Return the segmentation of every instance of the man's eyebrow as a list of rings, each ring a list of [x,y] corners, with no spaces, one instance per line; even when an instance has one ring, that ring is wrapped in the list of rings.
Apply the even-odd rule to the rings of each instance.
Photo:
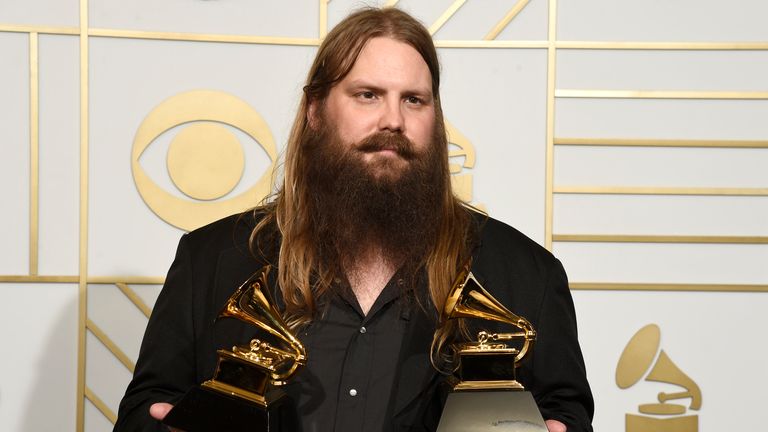
[[[377,92],[383,92],[387,91],[382,87],[374,84],[364,79],[354,79],[349,82],[348,87],[357,89],[358,88],[363,88],[371,90]],[[415,87],[411,88],[407,88],[401,93],[408,95],[418,95],[432,98],[432,93],[431,88],[427,87]]]
[[[348,86],[349,88],[358,89],[364,88],[370,90],[378,92],[382,92],[385,90],[381,86],[375,85],[372,83],[363,79],[357,79],[349,82]]]

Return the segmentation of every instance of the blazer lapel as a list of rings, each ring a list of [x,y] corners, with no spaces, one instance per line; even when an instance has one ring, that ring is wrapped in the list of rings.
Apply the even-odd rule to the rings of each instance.
[[[227,300],[241,284],[245,282],[248,278],[261,268],[263,264],[258,262],[247,254],[247,250],[243,251],[238,248],[232,248],[221,252],[216,266],[215,283],[215,293],[212,306],[217,310],[221,310]]]
[[[247,249],[244,251],[237,247],[221,251],[216,265],[215,286],[209,307],[218,316],[229,298],[239,286],[243,283],[253,274],[261,268],[263,264],[257,261],[248,255]],[[217,348],[231,349],[232,346],[247,343],[256,333],[258,329],[236,319],[218,319],[214,316],[213,334],[214,344]]]
[[[394,403],[393,415],[397,417],[403,411],[419,396],[423,393],[438,376],[437,372],[431,365],[429,352],[434,332],[434,325],[418,307],[414,307],[415,310],[411,313],[411,320],[405,333],[400,355],[400,368],[397,381],[398,385],[393,393]]]

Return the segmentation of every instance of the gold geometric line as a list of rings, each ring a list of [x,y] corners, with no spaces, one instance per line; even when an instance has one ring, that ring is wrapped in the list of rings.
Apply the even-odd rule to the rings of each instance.
[[[741,50],[757,51],[768,50],[768,42],[653,42],[631,41],[556,41],[555,46],[559,49],[589,49],[622,50],[702,50],[722,51]],[[495,44],[491,41],[479,40],[463,40],[459,41],[435,41],[442,47],[456,47],[517,48],[515,47],[529,48],[536,47],[543,48],[547,46],[548,41],[498,41],[506,44]],[[36,32],[42,34],[79,35],[81,30],[77,27],[66,27],[4,24],[0,23],[0,32],[10,32],[25,33]],[[93,36],[131,37],[123,36],[127,30],[100,28],[91,30]],[[243,40],[242,43],[261,43],[260,39],[287,39],[280,37],[254,37],[254,40]],[[399,0],[388,0],[383,7],[390,7],[397,4]],[[193,33],[179,33],[178,35],[188,35],[193,38],[198,36]],[[202,35],[204,40],[211,36],[215,37],[227,35]],[[187,40],[185,36],[181,36],[181,40]],[[296,38],[297,41],[305,39]]]
[[[324,39],[327,34],[328,28],[328,4],[330,0],[319,0],[319,39]]]
[[[114,425],[117,420],[117,416],[90,388],[86,387],[85,390],[85,396],[105,417]]]
[[[560,194],[607,194],[611,195],[615,194],[624,195],[683,195],[706,196],[768,196],[768,188],[712,188],[680,187],[620,187],[608,186],[604,187],[594,186],[556,186],[553,193]]]
[[[557,48],[562,49],[595,49],[618,50],[724,50],[728,51],[733,50],[768,50],[768,42],[649,42],[627,41],[557,41]]]
[[[549,0],[548,17],[548,32],[547,41],[551,49],[557,48],[557,0]]]
[[[115,284],[119,283],[134,284],[140,285],[145,284],[156,285],[163,284],[165,278],[161,276],[91,276],[87,278],[88,283],[95,284]]]
[[[70,35],[79,35],[80,29],[76,27],[62,27],[44,26],[24,25],[0,24],[0,32],[32,33],[47,34]]]
[[[400,0],[389,0],[381,7],[394,7],[399,1]]]
[[[555,116],[556,59],[557,61],[557,53],[555,49],[557,16],[556,17],[557,0],[549,0],[548,29],[547,68],[546,148],[545,161],[545,220],[544,233],[545,248],[551,251],[553,245],[552,240],[554,213],[554,152]]]
[[[38,33],[32,31],[29,35],[29,120],[30,146],[30,184],[29,197],[30,201],[29,252],[29,274],[33,276],[38,275],[39,245],[39,74]]]
[[[151,313],[151,309],[127,284],[123,283],[117,283],[115,284],[132,303],[149,319]]]
[[[548,48],[550,42],[546,41],[537,41],[531,40],[525,41],[503,40],[434,40],[435,46],[439,48],[502,48],[525,49],[532,49],[537,48],[541,49]]]
[[[79,235],[79,266],[78,311],[78,355],[76,425],[76,432],[84,432],[85,400],[85,368],[87,320],[87,269],[88,219],[88,182],[89,120],[88,116],[89,108],[88,102],[89,98],[89,40],[88,36],[89,8],[88,0],[79,0],[79,9],[80,93],[80,126],[80,178]]]
[[[672,291],[695,292],[768,292],[768,285],[732,284],[686,284],[646,283],[627,283],[613,282],[605,283],[583,282],[571,282],[569,285],[571,290],[617,291]]]
[[[768,244],[768,237],[764,236],[692,236],[670,235],[627,235],[565,234],[555,234],[552,239],[556,242],[584,242],[607,243],[664,243],[687,244]]]
[[[54,276],[48,275],[44,276],[36,275],[32,276],[28,275],[0,275],[0,282],[21,283],[78,283],[81,277],[77,276]]]
[[[279,37],[238,35],[215,34],[204,34],[169,32],[156,32],[127,30],[105,29],[98,29],[94,28],[89,30],[89,36],[99,37],[122,38],[157,40],[208,42],[233,43],[254,44],[277,45],[316,46],[320,44],[320,39],[314,38],[301,38]]]
[[[672,139],[633,139],[611,138],[586,138],[556,137],[554,141],[554,145],[585,146],[633,147],[684,147],[707,148],[768,148],[768,141],[748,140],[694,140]]]
[[[455,0],[443,13],[429,28],[430,35],[434,35],[458,10],[462,6],[466,3],[466,0]]]
[[[89,31],[89,36],[100,37],[192,41],[258,44],[297,45],[316,46],[320,44],[320,39],[261,36],[209,34],[154,32],[101,28],[94,28]],[[520,40],[435,40],[435,46],[444,48],[547,48],[549,41]],[[28,33],[34,31],[43,34],[78,35],[79,31],[77,28],[30,26],[0,25],[0,32],[19,32]],[[389,1],[385,6],[397,4],[397,1]]]
[[[91,319],[87,319],[86,327],[128,370],[132,373],[134,372],[135,365],[125,353],[108,337],[106,333],[97,326]]]
[[[529,0],[519,0],[507,13],[492,29],[484,38],[484,40],[494,40],[506,27],[521,11],[529,2]]]
[[[575,89],[557,89],[555,93],[556,97],[561,98],[611,98],[634,99],[707,99],[718,100],[722,99],[731,100],[737,99],[752,100],[761,100],[768,99],[768,91],[663,91],[641,90],[597,90]]]

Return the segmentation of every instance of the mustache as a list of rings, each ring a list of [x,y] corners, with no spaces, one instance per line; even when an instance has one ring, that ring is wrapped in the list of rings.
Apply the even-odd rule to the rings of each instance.
[[[388,150],[396,152],[402,158],[408,160],[414,159],[417,156],[413,144],[407,137],[400,133],[386,132],[378,132],[365,138],[356,146],[356,150],[364,153]]]

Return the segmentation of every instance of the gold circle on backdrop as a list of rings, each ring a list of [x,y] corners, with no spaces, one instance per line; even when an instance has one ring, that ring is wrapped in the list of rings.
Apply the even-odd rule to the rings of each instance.
[[[228,93],[208,90],[198,90],[177,94],[163,101],[150,112],[138,128],[133,143],[131,155],[131,165],[133,177],[138,191],[144,201],[155,214],[168,223],[184,230],[191,230],[228,215],[242,211],[254,206],[262,199],[269,194],[272,188],[272,174],[277,158],[277,150],[270,129],[259,113],[244,101]],[[230,125],[252,137],[264,150],[272,162],[256,183],[243,192],[231,198],[212,201],[194,200],[180,198],[164,190],[149,178],[139,162],[139,158],[147,147],[159,136],[173,127],[184,125],[184,130],[194,126],[199,122],[212,122]],[[236,166],[230,166],[226,169],[238,170]],[[237,163],[237,157],[229,160]],[[176,162],[168,162],[172,165]]]
[[[241,179],[245,165],[244,154],[241,144],[234,134],[219,124],[206,122],[200,122],[189,125],[174,137],[168,150],[167,167],[170,177],[175,185],[189,197],[201,200],[211,200],[223,197],[234,189]]]

